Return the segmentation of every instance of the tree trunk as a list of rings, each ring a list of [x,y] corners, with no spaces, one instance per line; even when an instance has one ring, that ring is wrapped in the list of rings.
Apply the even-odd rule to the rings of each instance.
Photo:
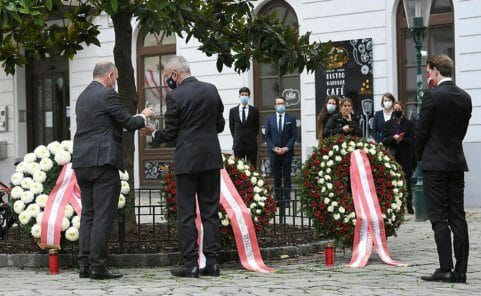
[[[134,72],[131,56],[132,40],[132,27],[131,25],[132,11],[128,9],[124,9],[111,16],[114,26],[115,35],[114,56],[114,60],[119,72],[118,82],[118,90],[121,101],[131,114],[136,114],[138,101],[135,83]],[[125,212],[126,232],[134,231],[136,222],[134,204],[135,204],[134,187],[134,176],[133,169],[135,148],[134,147],[134,132],[123,132],[123,151],[124,163],[129,176],[129,183],[131,190],[127,198]]]

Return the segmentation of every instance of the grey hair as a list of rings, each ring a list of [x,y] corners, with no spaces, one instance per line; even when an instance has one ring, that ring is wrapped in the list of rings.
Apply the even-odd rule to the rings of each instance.
[[[117,71],[117,68],[114,63],[111,62],[107,60],[105,60],[98,62],[95,66],[93,72],[93,76],[94,78],[106,76],[105,75],[108,73],[112,71]]]
[[[166,67],[167,68],[178,71],[180,73],[189,73],[190,75],[190,67],[188,61],[182,56],[174,56],[167,62]]]

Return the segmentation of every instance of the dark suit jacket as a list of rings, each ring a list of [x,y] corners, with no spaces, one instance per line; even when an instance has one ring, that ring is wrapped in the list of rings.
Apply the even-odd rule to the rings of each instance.
[[[359,125],[359,119],[356,115],[352,115],[352,120],[349,122],[343,117],[341,112],[340,112],[330,117],[325,128],[325,137],[333,136],[334,135],[341,134],[357,136],[362,137],[363,135],[362,130]],[[345,133],[342,127],[348,125],[353,129]]]
[[[195,173],[215,169],[219,169],[223,167],[222,156],[217,134],[223,131],[225,123],[223,115],[224,107],[215,85],[199,81],[194,77],[188,77],[175,89],[166,95],[167,110],[165,114],[165,129],[154,132],[153,143],[162,143],[176,140],[176,147],[174,161],[174,170],[175,174],[182,174]]]
[[[372,135],[374,139],[377,143],[381,142],[383,139],[384,126],[385,126],[384,114],[383,110],[378,110],[380,111],[376,111],[374,116],[373,131]]]
[[[468,169],[463,150],[462,142],[466,134],[472,110],[472,105],[470,95],[458,87],[451,81],[446,81],[434,88],[424,94],[422,101],[422,106],[416,130],[416,155],[421,162],[421,169],[426,170],[449,171],[467,171]]]
[[[387,147],[396,160],[402,166],[404,173],[411,174],[413,170],[415,162],[414,149],[414,135],[415,137],[414,123],[406,118],[402,118],[398,127],[396,119],[392,118],[384,123],[384,131],[382,134],[382,141],[383,145]],[[403,139],[399,142],[397,142],[393,139],[393,135],[404,133]]]
[[[284,121],[282,133],[279,133],[277,126],[277,114],[275,113],[267,118],[265,128],[265,133],[266,141],[268,146],[269,154],[273,155],[277,155],[272,150],[276,147],[286,147],[290,150],[283,155],[292,156],[294,153],[294,145],[297,138],[297,131],[296,118],[284,112]]]
[[[230,109],[229,121],[229,125],[230,129],[233,139],[233,150],[256,151],[257,149],[257,137],[259,130],[259,110],[255,107],[248,105],[248,115],[245,122],[241,122],[240,114],[239,111],[240,105]]]
[[[76,114],[77,130],[74,138],[72,168],[76,168],[102,166],[107,164],[112,165],[121,170],[124,170],[123,157],[122,134],[123,128],[132,131],[141,128],[145,126],[145,121],[143,117],[139,116],[131,116],[120,101],[118,94],[114,89],[109,89],[97,81],[93,81],[87,87],[79,96],[76,105]]]

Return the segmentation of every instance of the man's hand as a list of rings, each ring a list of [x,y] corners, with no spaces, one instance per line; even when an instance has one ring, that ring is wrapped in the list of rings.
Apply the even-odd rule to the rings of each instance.
[[[285,147],[281,147],[283,148],[280,148],[280,154],[278,155],[282,155],[285,154],[288,150],[289,152],[289,148]]]
[[[281,155],[281,148],[279,147],[274,147],[273,152],[279,155]]]
[[[142,110],[141,114],[143,115],[147,118],[148,118],[152,117],[154,113],[152,108],[150,107],[145,108],[144,110]]]
[[[140,129],[140,132],[144,135],[152,135],[155,130],[155,127],[152,125],[149,124],[144,127],[145,128]]]

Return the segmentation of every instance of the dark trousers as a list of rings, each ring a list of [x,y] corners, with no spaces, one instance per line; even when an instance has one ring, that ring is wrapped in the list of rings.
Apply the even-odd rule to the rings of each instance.
[[[456,260],[455,272],[466,272],[468,260],[469,250],[468,227],[465,219],[464,204],[464,171],[458,171],[451,172],[447,171],[433,171],[423,170],[424,179],[423,177],[425,202],[427,213],[433,228],[441,270],[449,270],[453,268],[452,250],[451,243],[451,231],[453,234],[453,239],[454,253]]]
[[[284,155],[275,155],[271,154],[270,157],[271,167],[272,173],[274,177],[274,184],[275,196],[276,200],[290,200],[291,178],[291,167],[293,155],[292,154]],[[284,188],[284,192],[282,192],[282,188]]]
[[[407,188],[407,200],[406,198],[407,204],[407,209],[409,210],[413,210],[412,205],[412,178],[413,172],[411,171],[403,170]]]
[[[107,256],[107,246],[109,233],[110,233],[117,209],[121,187],[120,179],[118,169],[113,166],[107,165],[99,167],[81,168],[76,168],[75,172],[81,192],[81,200],[82,206],[81,223],[79,237],[79,252],[78,257],[79,265],[84,266],[92,265],[92,268],[101,269],[105,267]]]
[[[257,161],[257,151],[255,150],[234,150],[234,156],[240,159],[245,159],[255,167],[256,167]]]
[[[195,196],[197,194],[204,234],[203,241],[203,251],[206,258],[207,264],[212,264],[217,263],[220,245],[219,238],[219,221],[218,212],[220,196],[220,170],[216,169],[197,173],[176,175],[177,209],[177,230],[181,256],[183,257],[185,266],[196,266],[198,256],[197,237],[197,232],[195,224],[196,210]]]

